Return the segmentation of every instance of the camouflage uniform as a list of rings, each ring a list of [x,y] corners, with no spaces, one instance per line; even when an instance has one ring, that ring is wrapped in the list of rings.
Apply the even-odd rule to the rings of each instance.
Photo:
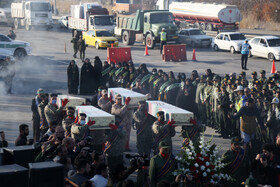
[[[66,117],[62,120],[62,127],[64,128],[65,132],[65,137],[71,137],[71,127],[74,122],[75,122],[75,118],[73,115],[72,117],[68,116]]]
[[[58,108],[57,105],[54,105],[49,103],[45,108],[44,111],[46,119],[49,125],[52,121],[57,121],[60,114],[62,113],[63,107]]]
[[[150,156],[150,154],[152,146],[153,139],[152,134],[152,126],[153,122],[152,121],[153,117],[152,116],[148,114],[147,115],[143,112],[145,111],[140,111],[139,109],[134,113],[133,118],[136,123],[136,128],[137,142],[136,147],[137,145],[138,153],[141,155],[145,155]]]
[[[131,129],[132,124],[132,120],[133,116],[131,108],[130,110],[127,105],[121,106],[123,105],[117,105],[116,103],[112,106],[111,113],[111,114],[120,116],[122,120],[119,126],[123,126],[126,132],[126,148],[128,148]]]
[[[79,141],[87,137],[88,133],[89,133],[89,129],[88,125],[84,124],[86,125],[81,125],[78,123],[74,123],[71,128],[71,137],[76,141],[78,140]]]
[[[211,111],[210,98],[212,90],[212,86],[209,84],[208,83],[204,90],[204,99],[205,103],[204,104],[206,112],[206,125],[209,125],[210,127],[211,123],[211,113],[212,113]]]
[[[172,153],[172,141],[171,137],[175,136],[175,128],[168,125],[169,124],[163,123],[158,120],[154,122],[152,127],[153,133],[153,138],[154,140],[153,145],[154,155],[158,154],[159,150],[159,142],[164,141],[166,141],[171,148],[170,149]],[[160,137],[162,134],[166,134],[166,135],[160,138]]]
[[[197,86],[196,95],[195,102],[197,105],[199,117],[199,118],[204,124],[206,121],[206,117],[204,107],[202,103],[202,102],[204,99],[204,90],[206,86],[206,83],[204,83],[200,82]]]
[[[38,106],[38,111],[40,118],[40,132],[41,136],[47,132],[48,128],[48,123],[46,119],[45,112],[44,113],[46,105],[44,102],[41,102]]]
[[[112,113],[111,112],[112,105],[109,99],[107,100],[106,100],[101,97],[98,101],[98,106],[104,111],[108,113]]]
[[[123,155],[126,139],[126,132],[124,128],[122,128],[119,126],[120,127],[116,130],[111,130],[110,134],[106,137],[106,146],[104,151],[106,155],[106,158],[110,172],[115,170],[115,167],[120,164],[123,164]]]

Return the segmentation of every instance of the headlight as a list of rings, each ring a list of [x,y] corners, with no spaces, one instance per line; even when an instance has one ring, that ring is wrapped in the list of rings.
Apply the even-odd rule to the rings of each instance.
[[[30,45],[30,43],[26,43],[25,45],[29,47]]]

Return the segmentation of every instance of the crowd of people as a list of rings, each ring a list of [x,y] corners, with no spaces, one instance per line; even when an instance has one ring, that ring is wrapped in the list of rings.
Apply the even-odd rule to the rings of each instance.
[[[147,113],[146,101],[139,102],[138,108],[129,108],[130,98],[126,98],[123,103],[121,95],[114,95],[114,101],[106,88],[123,87],[139,93],[146,94],[149,100],[160,100],[194,113],[195,118],[190,121],[192,126],[181,126],[182,146],[187,146],[190,139],[195,142],[206,128],[215,128],[222,138],[231,138],[230,149],[222,156],[223,162],[228,165],[223,169],[235,179],[229,182],[221,181],[219,185],[240,186],[245,180],[245,185],[250,186],[265,185],[278,186],[278,173],[280,153],[279,114],[280,84],[280,71],[270,77],[266,77],[266,72],[262,70],[259,77],[257,72],[252,72],[251,79],[247,80],[245,72],[228,74],[221,76],[208,69],[201,75],[194,69],[188,79],[184,73],[179,73],[176,77],[172,71],[166,73],[162,70],[152,69],[151,73],[144,63],[136,69],[133,62],[109,64],[105,61],[103,65],[99,57],[95,57],[94,66],[92,66],[89,59],[85,59],[80,75],[75,61],[71,61],[67,70],[68,74],[68,90],[70,94],[77,94],[80,86],[80,95],[89,95],[93,97],[86,100],[85,105],[91,105],[115,115],[115,124],[110,124],[110,129],[94,130],[95,121],[86,121],[86,113],[76,114],[74,107],[66,107],[68,100],[63,100],[61,106],[57,106],[57,94],[48,94],[42,89],[37,89],[37,94],[32,101],[31,109],[33,113],[33,139],[27,139],[29,128],[25,123],[19,126],[20,133],[14,145],[34,145],[36,152],[35,162],[40,162],[52,160],[65,166],[66,185],[79,186],[184,186],[192,185],[192,176],[174,176],[173,173],[177,168],[175,159],[172,153],[172,139],[175,135],[175,121],[166,121],[164,112],[158,112],[156,118]],[[131,151],[130,146],[130,136],[131,128],[136,128],[136,140],[137,156],[129,156],[132,161],[127,169],[123,160],[125,152]],[[136,183],[126,178],[136,170],[138,170]],[[7,146],[4,133],[2,133],[2,146]]]

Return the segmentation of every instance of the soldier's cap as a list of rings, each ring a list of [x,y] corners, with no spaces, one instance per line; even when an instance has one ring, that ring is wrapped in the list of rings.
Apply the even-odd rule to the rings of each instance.
[[[266,71],[265,70],[261,70],[260,73],[261,74],[266,74]]]
[[[115,99],[121,99],[122,98],[120,94],[117,94],[115,97]]]
[[[105,89],[104,88],[101,92],[102,95],[108,94],[108,91]]]
[[[241,75],[245,75],[247,74],[243,71],[239,74]]]
[[[250,74],[252,75],[257,75],[257,72],[255,71]]]
[[[158,113],[157,111],[157,116],[164,115],[164,112],[163,111],[159,111]]]
[[[66,110],[75,110],[74,107],[70,106],[66,107]]]
[[[243,91],[244,89],[242,85],[238,85],[236,89],[234,90],[235,92],[238,91]]]
[[[271,104],[279,104],[279,99],[277,98],[273,98]]]
[[[158,69],[154,68],[153,67],[152,72],[157,72],[157,70]]]
[[[45,93],[43,89],[41,88],[40,87],[37,91],[37,94],[44,94]]]
[[[84,113],[79,113],[79,116],[83,116],[85,117],[88,116]]]
[[[138,102],[139,105],[146,104],[146,101],[142,101],[144,100]]]
[[[55,93],[53,93],[49,96],[53,97],[57,97],[59,95]]]
[[[170,148],[170,147],[166,141],[162,141],[159,143],[159,147],[162,148]]]
[[[246,179],[244,183],[244,185],[245,185],[252,187],[258,187],[258,183],[257,179],[253,178],[254,177],[250,177]]]
[[[231,140],[231,144],[239,143],[240,145],[242,143],[242,139],[241,138],[236,136],[237,137],[233,137]]]

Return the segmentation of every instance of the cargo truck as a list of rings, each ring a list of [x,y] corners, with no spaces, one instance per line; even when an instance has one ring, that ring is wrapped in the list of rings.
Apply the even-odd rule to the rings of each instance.
[[[106,8],[102,8],[98,3],[83,3],[85,4],[77,5],[72,5],[71,8],[71,15],[68,19],[68,28],[72,29],[72,36],[81,35],[83,31],[87,31],[91,29],[105,29],[112,33],[114,32],[114,17],[109,15],[109,13],[107,9]]]
[[[165,9],[169,9],[170,12],[172,12],[175,22],[182,28],[188,27],[199,28],[203,30],[207,30],[212,31],[212,30],[219,31],[235,31],[239,29],[238,24],[242,19],[242,15],[240,11],[236,5],[218,4],[201,3],[187,2],[174,2],[166,0],[158,0],[156,5],[156,9],[160,10]]]
[[[11,13],[12,17],[14,20],[14,26],[16,30],[22,26],[25,26],[26,30],[30,30],[33,27],[40,27],[51,28],[52,26],[52,12],[50,3],[46,1],[26,1],[24,0],[20,3],[12,3],[11,6]]]
[[[171,12],[164,10],[138,10],[135,15],[118,15],[116,19],[116,23],[115,34],[121,36],[122,42],[126,45],[133,45],[135,41],[142,42],[150,48],[154,48],[155,44],[160,42],[160,34],[163,28],[165,28],[167,35],[167,42],[178,42],[178,31],[176,25],[173,24],[173,17]]]

